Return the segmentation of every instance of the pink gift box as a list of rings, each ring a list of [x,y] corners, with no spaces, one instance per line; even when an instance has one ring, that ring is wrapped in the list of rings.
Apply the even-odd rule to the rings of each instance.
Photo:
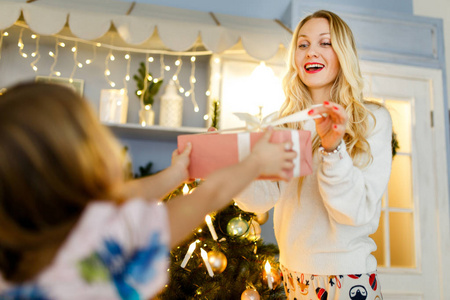
[[[240,133],[224,133],[226,134],[213,133],[182,135],[178,135],[178,149],[181,154],[188,142],[192,142],[192,149],[190,159],[189,174],[191,178],[197,178],[204,179],[215,170],[235,164],[246,157],[250,152],[253,146],[264,133],[262,132],[244,132]],[[292,173],[293,178],[307,175],[312,173],[312,158],[311,135],[310,131],[281,129],[279,130],[274,130],[269,142],[278,143],[282,143],[292,141],[293,146],[293,150],[299,154],[294,161],[295,167]],[[257,179],[279,179],[277,178],[263,178],[261,177]]]

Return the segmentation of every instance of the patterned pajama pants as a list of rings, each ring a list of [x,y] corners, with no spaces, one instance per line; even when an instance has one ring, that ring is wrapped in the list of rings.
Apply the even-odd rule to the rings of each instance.
[[[281,266],[282,278],[287,298],[290,300],[374,300],[382,300],[381,288],[376,273],[372,273],[351,275],[338,275],[334,276],[305,274],[291,271]]]

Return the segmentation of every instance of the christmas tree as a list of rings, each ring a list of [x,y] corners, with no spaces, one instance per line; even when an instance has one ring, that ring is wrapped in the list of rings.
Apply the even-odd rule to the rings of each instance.
[[[161,300],[181,300],[192,299],[225,300],[236,299],[247,300],[270,299],[286,299],[279,269],[279,265],[277,257],[279,252],[277,245],[264,243],[261,237],[261,225],[267,221],[269,213],[259,214],[242,211],[230,198],[230,205],[222,210],[206,216],[203,225],[193,230],[192,234],[179,246],[172,250],[170,255],[169,282],[157,298]],[[176,196],[192,192],[201,182],[196,181],[183,185],[168,195],[164,200],[169,201]],[[214,100],[212,107],[211,126],[217,128],[219,121],[219,100]],[[151,170],[152,164],[148,163],[145,167],[139,167],[139,174],[135,174],[135,177],[147,176],[152,174]],[[183,201],[183,199],[178,199],[174,201]]]
[[[261,229],[260,225],[267,221],[268,213],[258,215],[253,213],[243,211],[230,200],[230,205],[224,209],[206,216],[204,224],[198,228],[179,246],[171,251],[171,262],[169,270],[170,279],[168,284],[158,297],[158,299],[211,299],[245,299],[249,300],[264,299],[285,299],[284,290],[278,268],[277,256],[279,251],[277,245],[264,243],[260,237]],[[201,183],[193,182],[192,184],[182,186],[167,197],[166,201],[177,195],[189,192]]]

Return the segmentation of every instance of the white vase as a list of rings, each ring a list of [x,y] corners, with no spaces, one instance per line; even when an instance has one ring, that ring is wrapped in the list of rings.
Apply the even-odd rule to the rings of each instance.
[[[181,127],[182,123],[183,105],[183,99],[178,93],[177,88],[173,80],[171,80],[165,89],[165,93],[161,96],[160,117],[159,125],[167,127]]]
[[[155,114],[153,110],[152,109],[151,105],[147,105],[143,107],[142,107],[139,112],[139,123],[143,126],[150,126],[154,125],[154,120]]]

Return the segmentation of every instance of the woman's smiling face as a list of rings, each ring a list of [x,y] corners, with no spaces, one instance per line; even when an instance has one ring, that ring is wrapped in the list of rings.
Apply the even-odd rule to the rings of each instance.
[[[321,18],[314,18],[307,21],[300,30],[297,39],[297,47],[295,53],[295,61],[300,78],[309,90],[320,89],[331,89],[340,69],[339,61],[331,43],[330,29],[328,20]]]

